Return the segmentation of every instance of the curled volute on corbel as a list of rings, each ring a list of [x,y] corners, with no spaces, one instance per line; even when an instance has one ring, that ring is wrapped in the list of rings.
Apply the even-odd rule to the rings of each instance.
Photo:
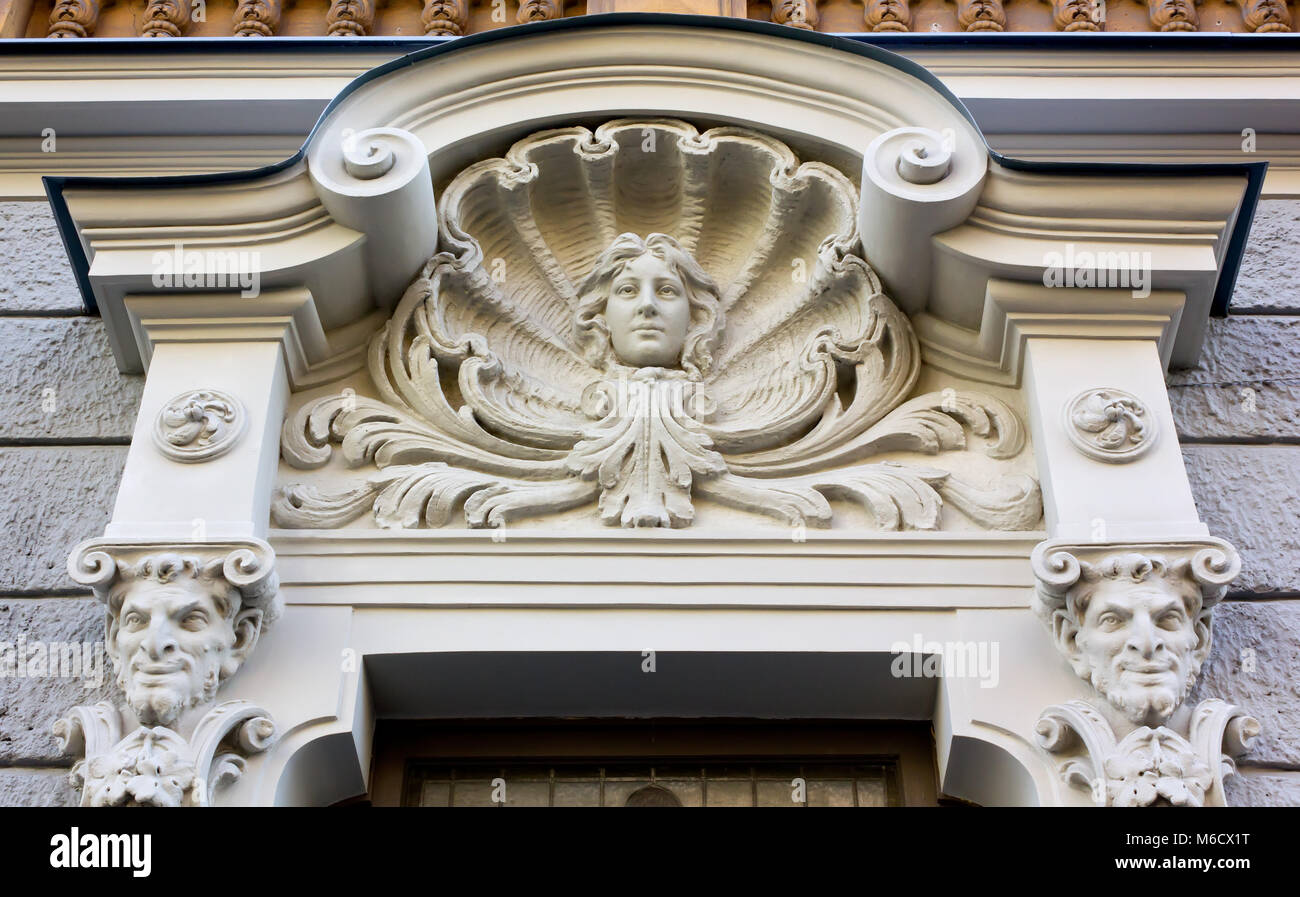
[[[798,29],[814,31],[819,20],[816,0],[777,0],[772,7],[771,19],[774,23],[787,25]]]
[[[180,37],[185,33],[191,21],[192,9],[190,0],[149,0],[145,10],[144,21],[141,30],[142,37]]]
[[[520,24],[564,18],[564,0],[521,0],[515,20]]]
[[[467,0],[427,0],[422,11],[421,20],[426,34],[431,35],[461,36],[465,34],[468,23],[469,5]]]
[[[57,38],[83,38],[93,35],[100,15],[100,6],[97,0],[57,0],[50,14],[49,21],[48,37]]]
[[[1053,22],[1056,30],[1065,32],[1078,31],[1099,31],[1104,0],[1051,0],[1053,9]]]
[[[1001,0],[958,0],[958,23],[965,32],[992,31],[1002,32],[1007,22]]]
[[[905,32],[909,30],[911,22],[911,15],[908,0],[867,0],[864,11],[864,21],[869,30],[876,32],[896,31]]]
[[[234,35],[243,37],[274,36],[279,28],[282,10],[282,0],[239,0],[234,15]]]
[[[331,0],[331,4],[326,16],[327,34],[331,36],[365,36],[371,34],[373,27],[375,8],[373,0]]]
[[[1199,27],[1198,17],[1193,0],[1149,0],[1149,12],[1151,24],[1160,31],[1196,31]]]
[[[1285,0],[1242,0],[1244,24],[1249,31],[1255,33],[1286,33],[1291,31],[1292,17]]]

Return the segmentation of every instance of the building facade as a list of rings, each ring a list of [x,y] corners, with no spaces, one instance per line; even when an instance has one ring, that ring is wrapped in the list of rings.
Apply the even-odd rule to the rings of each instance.
[[[1297,759],[1297,358],[1300,96],[1286,6],[1199,7],[1200,24],[1272,35],[974,34],[1071,28],[1073,6],[958,5],[955,32],[936,7],[856,6],[873,27],[908,15],[914,29],[840,37],[849,8],[800,4],[707,16],[584,15],[532,3],[515,14],[540,23],[496,31],[490,7],[426,6],[422,27],[446,40],[209,41],[190,10],[159,6],[148,27],[187,22],[184,41],[9,41],[0,139],[7,392],[0,454],[8,512],[0,667],[0,794],[5,805],[678,804],[1295,805],[1300,799]],[[63,5],[42,19],[126,37],[124,8]],[[334,4],[328,33],[402,35],[363,5]],[[225,19],[311,36],[270,4],[242,5]],[[1104,29],[1159,30],[1188,16],[1158,5]],[[9,5],[4,35],[37,37],[39,10]]]

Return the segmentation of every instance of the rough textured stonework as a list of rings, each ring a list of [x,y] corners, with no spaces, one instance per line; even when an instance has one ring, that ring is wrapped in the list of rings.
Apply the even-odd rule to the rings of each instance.
[[[1300,432],[1300,317],[1235,315],[1211,320],[1198,367],[1171,372],[1168,379],[1170,400],[1181,441],[1295,441]]]
[[[1232,806],[1300,807],[1300,771],[1263,771],[1243,768],[1237,776],[1229,777],[1224,786]]]
[[[133,429],[143,383],[143,376],[124,376],[117,371],[101,320],[94,318],[31,318],[7,318],[0,337],[0,439],[127,440]]]
[[[5,483],[0,520],[8,550],[0,554],[0,593],[21,593],[63,592],[75,588],[66,573],[66,560],[73,547],[90,535],[101,533],[110,518],[127,452],[127,446],[27,446],[0,448],[0,482]]]
[[[1231,304],[1234,311],[1300,313],[1300,270],[1294,263],[1296,248],[1300,243],[1300,200],[1265,200],[1260,202],[1253,223],[1250,237],[1242,262]]]
[[[80,313],[84,308],[55,225],[51,209],[46,202],[0,202],[0,258],[4,259],[5,275],[0,281],[0,312],[24,311],[65,313]]]
[[[34,769],[20,768],[6,769],[0,768],[0,807],[45,807],[76,806],[77,800],[68,778],[69,771],[65,769]]]
[[[1300,742],[1295,735],[1300,729],[1300,600],[1239,600],[1226,602],[1214,611],[1212,652],[1192,693],[1192,700],[1210,696],[1219,697],[1231,703],[1250,707],[1261,725],[1262,731],[1252,750],[1242,758],[1242,765],[1300,768]]]
[[[83,660],[86,656],[85,645],[89,644],[91,658],[99,657],[98,675],[93,662],[88,676],[83,666],[65,668],[63,662],[72,663],[71,657],[58,659],[59,672],[76,672],[76,676],[52,676],[48,663],[31,672],[39,675],[0,677],[0,766],[23,765],[33,766],[70,764],[51,735],[51,727],[66,707],[110,699],[114,690],[112,665],[102,650],[104,634],[104,607],[93,598],[60,597],[56,598],[0,598],[0,643],[9,643],[0,648],[6,656],[17,650],[15,643],[20,635],[24,638],[29,660],[34,643],[78,643]]]
[[[1231,541],[1242,555],[1242,573],[1231,587],[1233,593],[1294,591],[1300,588],[1300,518],[1294,510],[1300,506],[1300,446],[1188,445],[1182,450],[1198,511],[1211,532]]]

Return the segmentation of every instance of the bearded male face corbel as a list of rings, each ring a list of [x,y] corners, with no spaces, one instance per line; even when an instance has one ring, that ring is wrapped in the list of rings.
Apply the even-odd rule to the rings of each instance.
[[[266,618],[262,607],[244,607],[238,591],[221,577],[221,561],[206,563],[172,554],[146,558],[124,571],[123,581],[109,593],[107,651],[117,670],[117,680],[130,707],[145,725],[173,725],[185,710],[214,700],[219,685],[235,673],[254,648]]]
[[[1129,727],[1165,725],[1183,703],[1209,654],[1211,643],[1210,610],[1219,599],[1238,564],[1235,555],[1224,559],[1225,571],[1216,572],[1194,557],[1133,552],[1111,554],[1083,561],[1063,551],[1036,562],[1039,579],[1037,611],[1051,631],[1056,645],[1079,677],[1090,683],[1106,704],[1107,715]],[[1067,573],[1056,578],[1042,566],[1055,563]]]
[[[213,701],[221,684],[234,675],[253,650],[263,630],[277,617],[280,601],[270,548],[256,539],[245,544],[180,546],[173,552],[161,546],[86,543],[74,552],[68,567],[75,580],[92,587],[107,608],[106,647],[128,706],[143,726],[174,726],[186,711]]]

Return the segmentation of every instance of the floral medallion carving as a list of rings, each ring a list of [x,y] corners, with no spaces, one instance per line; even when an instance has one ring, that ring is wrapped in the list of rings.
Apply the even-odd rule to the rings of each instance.
[[[1096,699],[1050,706],[1041,714],[1036,731],[1040,747],[1062,758],[1059,771],[1066,783],[1089,790],[1095,803],[1102,806],[1199,806],[1224,804],[1223,779],[1235,772],[1234,758],[1247,750],[1261,728],[1245,711],[1214,698],[1190,707],[1184,703],[1211,649],[1211,611],[1241,567],[1236,552],[1224,541],[1208,541],[1125,546],[1075,546],[1045,541],[1037,547],[1031,560],[1038,583],[1034,608],[1051,633],[1056,647],[1078,676],[1093,687]]]
[[[155,421],[154,442],[162,453],[173,460],[185,462],[201,462],[220,456],[234,447],[247,425],[247,413],[238,399],[226,393],[215,390],[191,390],[173,397],[160,411]]]
[[[1082,391],[1066,404],[1064,414],[1065,432],[1077,449],[1089,457],[1105,462],[1122,463],[1134,460],[1151,449],[1158,433],[1155,419],[1145,404],[1131,393],[1115,388],[1095,388]]]
[[[521,141],[503,158],[476,163],[453,180],[440,200],[441,251],[431,259],[370,347],[368,370],[379,398],[344,393],[311,401],[285,422],[281,454],[292,468],[326,466],[337,443],[348,467],[365,468],[344,491],[291,482],[278,493],[272,512],[280,526],[335,527],[369,511],[383,527],[443,526],[460,510],[470,527],[495,527],[515,518],[591,506],[606,525],[630,527],[690,526],[698,498],[798,525],[829,526],[834,498],[858,503],[884,529],[935,529],[945,502],[985,528],[1027,529],[1042,515],[1037,482],[1020,474],[971,483],[946,470],[893,458],[866,463],[884,452],[933,455],[970,449],[968,433],[982,438],[984,454],[1000,462],[1020,454],[1025,439],[1018,415],[998,397],[952,389],[912,396],[920,373],[919,347],[909,321],[891,302],[859,250],[856,191],[842,172],[821,163],[801,163],[785,145],[740,127],[699,132],[684,122],[650,118],[541,132]]]

